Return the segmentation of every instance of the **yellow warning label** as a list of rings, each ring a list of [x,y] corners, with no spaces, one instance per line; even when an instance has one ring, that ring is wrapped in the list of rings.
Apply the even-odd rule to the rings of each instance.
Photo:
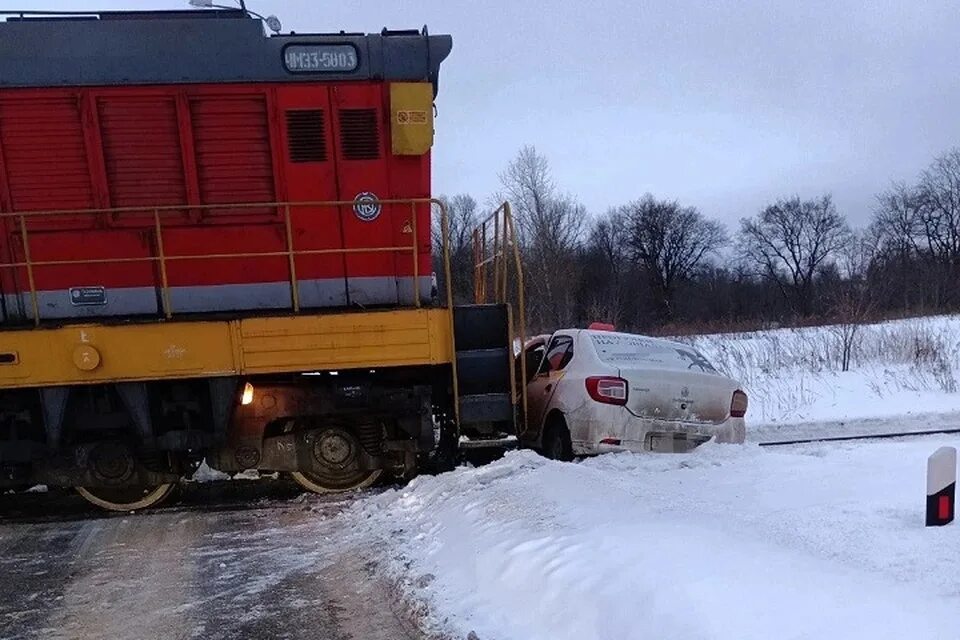
[[[390,87],[391,123],[391,149],[394,155],[422,155],[430,151],[433,143],[433,86],[428,82],[411,83],[393,82]]]
[[[396,122],[401,125],[416,124],[422,125],[428,123],[428,116],[426,111],[420,110],[398,110],[396,113]]]

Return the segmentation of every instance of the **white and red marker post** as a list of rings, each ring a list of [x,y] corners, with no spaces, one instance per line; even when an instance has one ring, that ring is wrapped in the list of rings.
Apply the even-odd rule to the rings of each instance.
[[[926,526],[942,526],[948,524],[954,520],[955,512],[957,468],[957,450],[953,447],[944,446],[940,448],[928,458],[927,477]]]

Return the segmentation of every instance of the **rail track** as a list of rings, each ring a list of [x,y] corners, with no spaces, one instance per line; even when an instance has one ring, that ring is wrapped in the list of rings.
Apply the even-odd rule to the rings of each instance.
[[[324,495],[307,494],[291,481],[282,477],[274,480],[249,481],[237,480],[221,480],[206,482],[185,482],[180,485],[176,499],[165,505],[141,513],[208,513],[242,511],[254,511],[260,509],[310,509],[331,513],[347,507],[360,497],[378,493],[387,489],[392,485],[382,485],[359,492]],[[0,524],[69,522],[79,520],[128,517],[130,513],[111,513],[96,509],[70,489],[52,489],[40,495],[29,492],[0,494]],[[872,433],[838,436],[821,436],[757,442],[760,447],[775,447],[822,443],[834,443],[903,438],[960,433],[960,428],[937,429]],[[474,464],[482,464],[490,460],[481,460],[475,455],[467,458]]]
[[[106,512],[91,505],[70,489],[52,489],[42,494],[22,492],[0,495],[0,527],[10,524],[29,524],[66,523],[85,520],[138,517],[153,513],[162,514],[196,513],[207,514],[245,511],[303,509],[321,511],[325,514],[332,514],[349,506],[360,496],[375,494],[389,487],[378,487],[359,492],[323,495],[304,493],[302,489],[288,479],[251,481],[233,480],[183,483],[178,489],[178,496],[167,504],[138,512]]]
[[[890,432],[844,436],[829,436],[773,441],[766,441],[757,443],[762,447],[770,447],[817,443],[843,442],[852,441],[886,439],[947,434],[960,434],[960,428],[947,428],[931,430]]]

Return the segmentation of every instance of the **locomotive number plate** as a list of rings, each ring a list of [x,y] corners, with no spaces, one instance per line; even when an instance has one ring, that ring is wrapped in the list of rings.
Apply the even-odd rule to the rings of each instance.
[[[357,69],[358,63],[358,58],[356,50],[352,44],[294,44],[286,46],[283,52],[283,59],[286,69],[292,73],[341,72],[351,72]]]
[[[75,306],[106,305],[106,292],[104,287],[100,286],[95,286],[91,287],[74,287],[69,289],[70,302]]]

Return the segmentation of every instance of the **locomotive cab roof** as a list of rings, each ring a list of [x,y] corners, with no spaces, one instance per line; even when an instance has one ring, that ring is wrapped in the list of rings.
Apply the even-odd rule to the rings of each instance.
[[[189,11],[135,11],[127,12],[13,13],[0,23],[0,87],[30,87],[242,82],[339,81],[349,80],[430,81],[436,93],[440,64],[453,48],[450,35],[430,35],[424,30],[383,31],[378,34],[346,33],[292,33],[267,36],[261,21],[240,10],[193,10]],[[333,56],[334,64],[325,66],[318,61],[323,53]]]

